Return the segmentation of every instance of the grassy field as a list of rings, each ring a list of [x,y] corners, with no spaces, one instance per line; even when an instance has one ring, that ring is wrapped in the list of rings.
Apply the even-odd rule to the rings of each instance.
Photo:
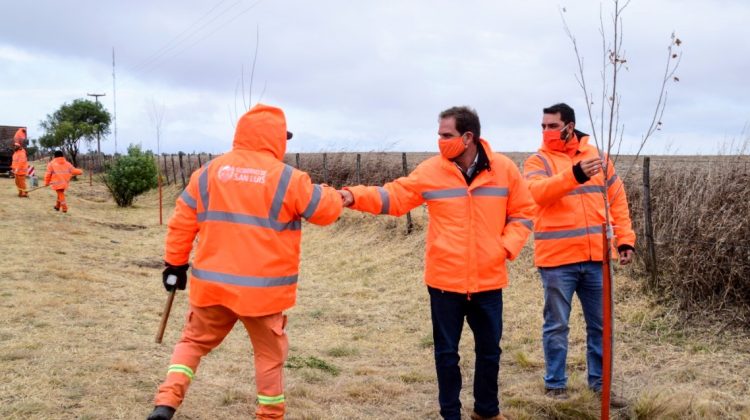
[[[70,187],[69,214],[53,212],[54,194],[46,189],[33,192],[29,200],[16,199],[12,179],[0,179],[0,252],[4,256],[0,271],[0,419],[143,419],[151,409],[154,392],[165,374],[173,345],[179,337],[186,308],[186,293],[178,294],[162,346],[153,342],[166,295],[160,281],[165,227],[158,224],[157,194],[150,192],[129,209],[117,209],[100,183],[89,188],[87,177]],[[298,303],[289,313],[290,356],[285,373],[289,419],[438,419],[438,410],[427,293],[421,279],[426,213],[420,208],[413,213],[419,229],[413,235],[404,236],[404,220],[363,215],[347,211],[337,224],[324,228],[305,225]],[[750,418],[750,339],[745,331],[679,325],[679,317],[670,307],[658,306],[640,292],[640,280],[619,269],[616,281],[616,392],[633,401],[629,408],[616,413],[617,418],[659,419]],[[585,384],[585,328],[577,302],[572,316],[569,362],[572,399],[558,403],[543,397],[541,335],[542,289],[527,246],[522,256],[510,265],[511,286],[505,290],[503,353],[501,367],[501,397],[504,413],[514,419],[559,419],[598,418],[598,403]],[[253,366],[249,341],[240,325],[201,365],[178,419],[250,418],[254,408]],[[473,373],[472,338],[467,328],[462,340],[463,400],[467,416],[473,404],[470,390]],[[166,190],[165,222],[178,189]]]

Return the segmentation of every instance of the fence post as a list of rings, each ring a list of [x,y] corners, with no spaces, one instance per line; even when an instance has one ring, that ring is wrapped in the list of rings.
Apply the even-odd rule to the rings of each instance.
[[[647,267],[651,275],[651,288],[657,288],[658,284],[658,270],[656,258],[656,251],[653,233],[653,229],[650,194],[650,157],[644,157],[643,166],[643,189],[644,233],[646,239],[648,255],[646,259],[647,263]]]
[[[407,235],[411,233],[413,229],[412,217],[411,216],[410,212],[407,212],[407,220],[406,233]],[[408,173],[407,157],[405,152],[402,152],[402,157],[403,175],[407,177]]]
[[[93,157],[89,155],[88,159],[89,179],[89,186],[91,187],[93,184]]]
[[[328,179],[327,160],[327,153],[323,153],[323,182],[324,184],[328,184]]]
[[[361,185],[361,157],[360,153],[356,153],[356,185]]]
[[[198,166],[199,168],[202,167],[202,163],[201,158],[202,153],[198,153],[197,155],[198,159]]]
[[[300,169],[300,154],[298,153],[295,154],[296,168],[299,169]]]
[[[177,173],[176,167],[175,165],[174,154],[170,154],[170,157],[172,169],[172,175],[174,182],[175,186],[177,183],[176,175]]]
[[[163,162],[164,174],[166,180],[166,184],[169,185],[170,183],[168,173],[168,166],[167,161],[166,154],[163,154],[162,157]]]
[[[189,176],[191,176],[193,171],[192,166],[192,158],[190,154],[186,154],[187,158],[187,162],[188,172]]]
[[[178,154],[179,166],[181,178],[182,179],[183,189],[187,188],[186,187],[186,183],[184,171],[183,161],[183,157],[184,153],[180,151]]]

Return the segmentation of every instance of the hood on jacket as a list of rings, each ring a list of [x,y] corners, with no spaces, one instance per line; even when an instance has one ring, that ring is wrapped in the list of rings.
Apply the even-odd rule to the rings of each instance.
[[[288,135],[286,128],[286,122],[284,112],[279,108],[270,106],[259,103],[242,116],[237,125],[233,142],[233,149],[238,149],[254,151],[266,152],[270,153],[279,160],[283,160],[285,154]]]

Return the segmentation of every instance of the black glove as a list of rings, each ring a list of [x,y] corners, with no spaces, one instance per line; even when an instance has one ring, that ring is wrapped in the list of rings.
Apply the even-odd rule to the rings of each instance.
[[[581,167],[581,162],[578,162],[577,164],[573,166],[572,170],[575,178],[578,183],[582,184],[590,180],[590,177],[585,174],[585,173]]]
[[[165,262],[166,267],[163,272],[163,283],[166,290],[171,292],[175,287],[180,290],[184,290],[186,288],[187,280],[187,271],[189,267],[189,264],[186,264],[178,266],[169,265],[171,264]],[[171,285],[167,283],[167,280],[170,275],[176,276],[177,280],[175,285]]]

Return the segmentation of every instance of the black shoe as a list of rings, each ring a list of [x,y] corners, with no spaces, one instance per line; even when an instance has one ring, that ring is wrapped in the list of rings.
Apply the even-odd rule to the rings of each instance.
[[[157,405],[154,409],[150,415],[148,416],[147,420],[171,420],[175,412],[175,408],[169,406],[161,405]]]
[[[55,207],[52,208],[56,211],[59,211],[60,209],[60,208],[55,206]]]
[[[567,389],[565,388],[546,388],[545,391],[545,395],[550,398],[557,400],[567,400],[568,398]]]
[[[629,403],[626,399],[613,393],[610,393],[610,407],[618,409],[628,407]],[[593,391],[597,396],[601,401],[602,394],[601,390],[595,390]]]

